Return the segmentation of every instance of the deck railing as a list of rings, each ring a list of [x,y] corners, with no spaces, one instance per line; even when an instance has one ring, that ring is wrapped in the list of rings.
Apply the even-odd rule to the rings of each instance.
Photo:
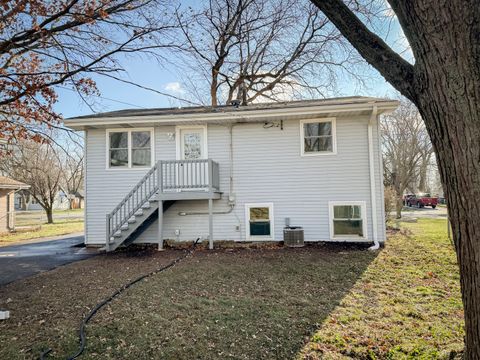
[[[208,190],[211,184],[209,180],[213,178],[209,171],[214,169],[212,165],[216,163],[209,159],[204,160],[182,160],[162,161],[161,165],[163,174],[163,190],[184,190],[197,189]]]
[[[219,164],[210,159],[200,159],[198,160],[161,160],[157,162],[106,217],[107,251],[110,242],[110,238],[120,230],[142,207],[146,203],[157,193],[187,190],[192,191],[219,191]]]

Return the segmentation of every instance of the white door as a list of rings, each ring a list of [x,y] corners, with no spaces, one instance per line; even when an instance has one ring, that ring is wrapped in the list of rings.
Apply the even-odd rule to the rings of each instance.
[[[181,128],[180,131],[180,160],[189,160],[204,159],[204,128]]]
[[[206,148],[206,129],[203,127],[194,127],[190,128],[180,128],[178,135],[179,135],[179,160],[198,160],[207,159]],[[180,182],[180,185],[184,187],[184,190],[197,190],[200,188],[205,188],[208,184],[208,166],[207,162],[191,162],[187,161],[184,163],[180,162],[178,169],[178,178]]]

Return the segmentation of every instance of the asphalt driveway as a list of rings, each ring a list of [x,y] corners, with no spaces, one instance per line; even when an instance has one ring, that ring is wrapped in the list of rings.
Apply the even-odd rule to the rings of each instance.
[[[83,244],[84,236],[78,236],[66,235],[65,237],[53,240],[0,247],[0,286],[45,271],[51,270],[59,266],[85,259],[94,256],[98,253],[96,249],[88,249],[79,245]]]

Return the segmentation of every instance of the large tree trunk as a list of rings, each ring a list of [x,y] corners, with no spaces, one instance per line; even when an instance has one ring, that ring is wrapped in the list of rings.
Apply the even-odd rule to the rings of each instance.
[[[371,32],[348,8],[342,0],[312,0],[330,19],[368,62],[376,68],[399,91],[416,104],[425,122],[435,149],[441,177],[449,207],[449,213],[460,271],[462,293],[465,315],[465,360],[480,360],[480,165],[480,8],[478,0],[388,0],[398,19],[415,55],[415,65],[411,66],[397,54],[379,37]]]
[[[455,93],[459,90],[464,91],[468,89],[452,88],[446,82],[435,84],[436,91],[432,88],[420,98],[420,110],[429,125],[429,130],[436,150],[442,181],[448,201],[449,215],[452,226],[458,262],[460,267],[462,294],[465,313],[466,345],[466,359],[480,359],[480,207],[480,97],[475,104],[468,101],[466,94],[456,98]],[[433,101],[439,98],[444,98],[440,103]],[[447,122],[446,126],[439,126],[440,122]],[[480,90],[480,80],[476,86]],[[463,97],[464,101],[458,100]]]
[[[449,216],[451,221],[460,273],[462,293],[465,314],[466,346],[465,359],[480,359],[480,176],[480,6],[478,1],[452,0],[444,3],[437,0],[423,0],[406,8],[402,15],[410,24],[406,32],[414,49],[416,60],[416,77],[414,83],[415,94],[413,99],[424,119],[436,152],[441,176],[449,206]]]

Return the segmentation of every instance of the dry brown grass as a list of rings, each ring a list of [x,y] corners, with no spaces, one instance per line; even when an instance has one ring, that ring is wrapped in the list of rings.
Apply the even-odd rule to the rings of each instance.
[[[215,251],[201,251],[172,269],[154,276],[130,289],[98,314],[87,329],[88,341],[87,351],[84,358],[113,359],[192,359],[225,359],[292,358],[321,322],[342,298],[363,272],[375,255],[365,250],[331,246],[314,246],[301,249],[235,249]],[[149,251],[102,256],[73,264],[8,285],[0,290],[0,306],[11,310],[12,318],[0,324],[0,343],[9,345],[0,347],[0,358],[11,359],[33,358],[44,348],[53,347],[53,358],[63,358],[77,347],[77,326],[83,315],[97,302],[125,281],[168,262],[182,252],[171,250],[160,253]]]

